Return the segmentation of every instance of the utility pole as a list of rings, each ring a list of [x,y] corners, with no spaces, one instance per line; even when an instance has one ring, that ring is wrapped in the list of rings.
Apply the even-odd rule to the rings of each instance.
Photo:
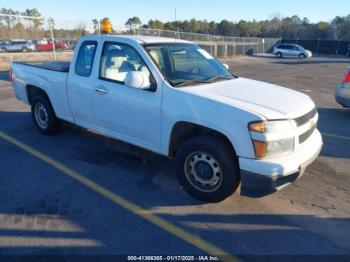
[[[179,32],[179,29],[177,25],[177,10],[176,7],[174,11],[175,11],[174,15],[176,28],[176,31]],[[177,38],[175,34],[175,40]]]
[[[56,47],[55,44],[55,40],[53,32],[53,27],[52,22],[50,17],[48,20],[51,34],[51,38],[53,47],[54,60],[58,59],[56,57],[56,49],[55,51]]]

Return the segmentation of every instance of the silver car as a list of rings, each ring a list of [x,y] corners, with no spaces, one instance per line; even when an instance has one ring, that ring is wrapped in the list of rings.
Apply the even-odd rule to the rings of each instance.
[[[6,52],[26,52],[35,51],[36,49],[36,48],[32,41],[28,41],[23,40],[19,41],[12,41],[9,43],[3,46],[2,50]]]
[[[349,67],[343,79],[341,84],[338,85],[336,89],[336,93],[335,97],[337,102],[344,107],[350,108],[350,67]]]
[[[294,44],[280,44],[276,46],[275,45],[273,52],[277,57],[298,57],[303,59],[304,58],[311,58],[312,56],[312,52],[303,48],[302,46]]]

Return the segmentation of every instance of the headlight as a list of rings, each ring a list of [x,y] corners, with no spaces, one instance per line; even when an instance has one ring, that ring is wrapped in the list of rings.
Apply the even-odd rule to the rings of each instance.
[[[249,130],[254,132],[265,133],[271,133],[282,132],[287,131],[294,128],[296,126],[295,125],[294,121],[290,120],[277,120],[275,121],[265,121],[251,122],[249,125]]]
[[[294,152],[294,137],[291,137],[283,139],[270,141],[262,141],[254,139],[255,135],[254,137],[252,133],[252,140],[254,148],[256,158],[260,158],[258,159]],[[275,121],[263,121],[251,122],[248,127],[251,133],[255,132],[260,133],[281,133],[290,131],[292,129],[296,128],[296,123],[292,120],[277,120]]]
[[[259,158],[271,157],[273,156],[280,155],[293,152],[294,148],[294,138],[289,138],[287,139],[280,140],[274,141],[268,141],[268,142],[253,140],[253,143],[256,157]]]

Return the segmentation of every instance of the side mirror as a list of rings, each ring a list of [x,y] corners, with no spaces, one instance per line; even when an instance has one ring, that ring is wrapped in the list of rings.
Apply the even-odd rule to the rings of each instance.
[[[228,70],[230,70],[230,68],[228,64],[223,64],[224,67]]]
[[[151,89],[151,86],[150,77],[147,73],[139,71],[132,71],[128,72],[125,78],[125,86],[132,88],[143,89],[147,90]]]

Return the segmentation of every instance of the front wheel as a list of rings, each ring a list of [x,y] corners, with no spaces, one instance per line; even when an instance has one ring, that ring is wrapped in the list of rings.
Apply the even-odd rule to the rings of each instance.
[[[302,53],[302,54],[299,55],[300,60],[301,59],[305,59],[306,57],[306,55]]]
[[[176,155],[177,171],[180,183],[189,194],[198,199],[207,202],[219,202],[224,200],[235,192],[239,184],[239,174],[237,157],[230,146],[222,139],[217,136],[206,135],[197,137],[196,137],[188,141],[180,147]]]
[[[29,52],[29,49],[27,47],[23,47],[22,50],[23,53],[25,53]]]
[[[31,105],[32,118],[38,130],[43,134],[47,135],[51,135],[55,133],[59,130],[61,126],[61,122],[56,116],[50,102],[46,96],[44,95],[37,95],[32,98]]]
[[[276,55],[276,57],[280,58],[284,57],[283,56],[281,52],[277,52]]]

